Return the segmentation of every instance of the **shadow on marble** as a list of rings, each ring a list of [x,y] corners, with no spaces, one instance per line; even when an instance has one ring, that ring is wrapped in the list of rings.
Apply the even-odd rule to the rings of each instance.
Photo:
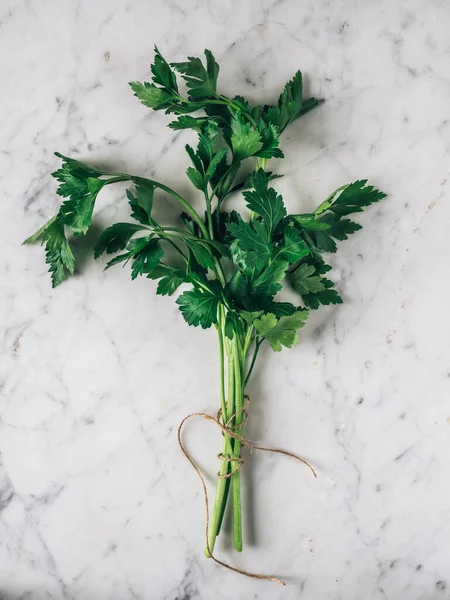
[[[76,269],[76,274],[82,274],[87,268],[88,263],[93,259],[94,248],[98,240],[98,238],[104,227],[97,222],[95,218],[94,218],[88,231],[82,238],[72,238],[70,242],[73,253],[75,257]]]

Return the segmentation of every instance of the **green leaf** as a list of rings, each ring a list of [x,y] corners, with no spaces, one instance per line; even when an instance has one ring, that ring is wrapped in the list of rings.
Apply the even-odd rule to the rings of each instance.
[[[239,162],[229,165],[227,161],[226,154],[224,156],[217,166],[215,172],[210,181],[211,187],[216,190],[215,194],[220,203],[231,190],[230,189],[237,175],[241,165]]]
[[[185,271],[165,265],[159,265],[148,274],[147,277],[153,279],[161,279],[158,283],[156,293],[159,295],[166,295],[171,296],[178,288],[181,284],[190,281]]]
[[[134,256],[131,252],[126,252],[126,253],[119,255],[115,257],[109,261],[108,262],[105,267],[104,270],[106,270],[116,265],[129,260]]]
[[[367,180],[358,180],[344,188],[333,200],[329,209],[337,215],[342,216],[354,213],[361,212],[366,207],[386,197],[386,194],[367,184]]]
[[[189,156],[196,170],[203,176],[204,170],[203,164],[199,156],[198,155],[191,146],[187,144],[185,147],[185,149]]]
[[[292,304],[288,302],[273,302],[269,307],[269,312],[274,314],[278,318],[283,316],[287,316],[291,315],[296,312],[297,308]]]
[[[210,97],[216,95],[217,81],[219,70],[219,66],[211,52],[205,49],[206,65],[206,69],[199,57],[188,57],[188,61],[184,62],[179,62],[171,64],[177,71],[181,73],[189,90],[189,98],[193,99]]]
[[[79,161],[66,157],[59,153],[55,153],[63,162],[62,167],[52,174],[60,184],[57,190],[58,195],[68,199],[61,205],[58,215],[58,220],[72,229],[75,235],[78,235],[86,233],[90,225],[96,198],[99,192],[108,181],[99,179],[103,173]]]
[[[243,250],[239,244],[239,241],[235,239],[229,244],[230,257],[233,263],[240,269],[245,272],[249,271],[249,266],[247,262],[248,254],[247,250]]]
[[[209,165],[214,154],[215,140],[218,134],[218,128],[215,121],[208,121],[202,129],[198,136],[199,140],[197,150],[197,154],[203,166],[203,172],[205,172]]]
[[[349,219],[336,218],[336,215],[330,214],[330,213],[323,216],[321,220],[326,220],[329,224],[329,228],[326,232],[326,235],[331,236],[340,241],[347,240],[348,236],[363,228],[361,225]]]
[[[233,159],[235,163],[249,157],[253,156],[261,150],[263,146],[260,133],[258,131],[251,128],[250,124],[245,122],[240,113],[236,113],[231,120],[231,129],[232,133],[231,138],[231,145],[233,153]]]
[[[303,263],[294,271],[290,275],[290,281],[294,290],[298,292],[301,295],[320,292],[325,290],[325,286],[320,275],[316,275],[316,270],[314,266],[306,263]]]
[[[97,195],[107,182],[103,180],[88,177],[85,181],[78,180],[74,187],[69,199],[64,202],[61,206],[58,215],[59,220],[65,225],[71,228],[76,235],[85,234],[90,226]]]
[[[203,100],[191,101],[183,100],[181,97],[173,96],[171,101],[165,106],[159,108],[165,108],[165,114],[172,114],[183,115],[199,111],[204,108],[206,112],[206,106],[209,100]]]
[[[202,191],[206,189],[206,185],[202,173],[193,167],[188,167],[186,171],[186,173],[191,182],[197,189],[202,190]]]
[[[132,236],[136,233],[144,229],[142,226],[130,223],[121,223],[119,222],[109,227],[102,232],[99,237],[96,245],[94,249],[94,257],[97,258],[105,252],[109,254],[125,249]]]
[[[187,238],[183,240],[192,253],[196,261],[203,267],[207,269],[214,269],[215,264],[212,256],[208,248],[203,245],[200,240],[191,240]]]
[[[316,231],[314,235],[315,244],[318,249],[322,252],[326,252],[335,253],[337,249],[337,246],[333,239],[328,235],[328,232],[320,231]]]
[[[239,313],[241,317],[248,325],[252,325],[254,323],[255,319],[258,319],[263,313],[264,312],[260,310],[258,311],[246,311],[244,310],[239,312]]]
[[[58,180],[61,184],[57,192],[61,196],[66,197],[72,194],[72,185],[74,184],[74,180],[84,180],[90,177],[97,178],[103,174],[102,172],[82,162],[64,155],[56,151],[54,155],[61,159],[63,163],[60,169],[51,174],[52,176]],[[66,189],[64,184],[69,184]]]
[[[180,217],[182,221],[190,233],[191,232],[194,236],[199,237],[200,234],[198,225],[192,218],[189,214],[183,211],[180,215]]]
[[[245,191],[243,195],[250,210],[255,212],[261,216],[266,226],[269,239],[283,217],[286,217],[286,210],[281,195],[277,194],[275,190],[268,186],[269,182],[268,176],[263,169],[260,169],[252,175],[252,183],[255,190],[249,191]]]
[[[306,294],[302,296],[304,302],[306,306],[312,309],[317,309],[321,305],[328,305],[332,304],[334,305],[343,303],[343,301],[335,289],[332,289],[333,284],[334,283],[328,280],[325,280],[330,287],[320,292],[313,294]]]
[[[320,105],[320,101],[314,98],[310,98],[305,102],[302,101],[302,73],[297,71],[292,80],[288,82],[279,98],[278,106],[274,107],[265,107],[265,119],[277,127],[280,133],[291,123],[314,108]]]
[[[194,151],[192,147],[186,144],[186,150],[192,160],[194,167],[188,167],[187,172],[188,177],[196,188],[206,192],[208,184],[215,176],[217,171],[223,168],[223,163],[226,163],[227,148],[222,148],[214,154],[214,141],[217,134],[217,128],[208,126],[207,128],[203,128],[199,136],[199,141],[197,151]]]
[[[209,117],[199,117],[197,118],[185,115],[181,115],[183,116],[179,116],[177,120],[171,122],[168,126],[172,129],[176,131],[177,130],[192,129],[196,131],[200,131],[203,126],[209,121]]]
[[[153,199],[155,190],[155,186],[149,182],[142,181],[138,184],[136,184],[136,195],[133,195],[131,191],[127,190],[127,195],[131,209],[131,216],[138,221],[143,224],[149,225],[155,223],[151,217],[151,215],[153,204]]]
[[[308,247],[299,233],[292,226],[288,226],[284,231],[284,243],[280,250],[280,257],[286,259],[292,264],[306,256],[309,252]]]
[[[320,252],[336,252],[337,246],[332,238],[342,241],[347,240],[349,235],[361,229],[362,227],[349,219],[341,219],[336,214],[328,213],[320,220],[325,221],[328,225],[328,229],[325,231],[317,231],[311,234],[311,236],[317,248]]]
[[[52,217],[42,226],[32,235],[22,242],[22,245],[29,245],[34,243],[38,241],[42,236],[45,230],[56,220],[57,216],[58,215],[56,215]]]
[[[75,269],[75,263],[73,254],[65,235],[63,224],[56,220],[45,228],[42,234],[42,243],[45,244],[46,258],[46,262],[49,266],[49,272],[51,273],[52,287],[56,287],[59,284],[66,278],[68,274],[73,274]]]
[[[230,235],[226,226],[230,223],[238,223],[241,219],[239,214],[235,211],[230,212],[217,209],[212,213],[213,232],[214,234],[214,239],[226,245],[229,245],[233,238]]]
[[[176,302],[179,306],[184,319],[189,325],[200,326],[205,329],[209,327],[217,322],[217,313],[219,298],[216,294],[211,291],[206,291],[195,288],[191,291],[187,291],[182,293]]]
[[[225,287],[224,293],[228,299],[235,303],[239,306],[243,306],[243,301],[247,296],[249,292],[249,284],[247,280],[241,271],[237,270],[233,275]]]
[[[267,229],[261,221],[254,221],[250,224],[241,220],[239,223],[229,223],[227,227],[231,234],[237,241],[239,248],[245,251],[246,262],[249,267],[263,268],[269,262],[272,252],[272,244]]]
[[[150,239],[150,241],[144,240],[136,240],[136,242],[145,243],[142,249],[138,243],[131,251],[134,259],[133,261],[131,277],[133,280],[139,275],[150,272],[158,265],[164,254],[162,249],[158,240]]]
[[[161,54],[155,45],[155,55],[154,62],[151,66],[151,70],[153,75],[152,79],[154,83],[161,86],[166,89],[166,91],[172,94],[178,92],[177,80],[175,74]]]
[[[288,316],[283,316],[278,319],[275,315],[271,313],[263,314],[260,319],[254,320],[254,325],[259,335],[267,340],[274,351],[281,351],[283,346],[290,348],[296,345],[298,341],[297,329],[303,327],[308,316],[308,310],[299,310]]]
[[[141,82],[130,82],[129,84],[135,95],[141,102],[145,106],[153,109],[158,110],[170,107],[173,102],[173,95],[165,90],[149,82],[139,83]]]
[[[231,193],[238,191],[244,191],[249,189],[253,187],[252,179],[255,172],[257,171],[253,171],[246,176],[245,179],[234,186],[228,192]],[[274,174],[270,171],[265,171],[269,182],[275,179],[280,178],[284,176],[278,174]]]
[[[284,154],[279,147],[279,143],[278,139],[279,133],[278,129],[272,123],[267,123],[260,118],[257,122],[257,129],[261,137],[262,147],[255,155],[256,156],[267,159],[274,158],[284,158]]]
[[[329,265],[324,264],[315,264],[311,262],[300,263],[299,267],[290,274],[289,279],[293,289],[301,295],[304,303],[308,308],[316,309],[321,305],[338,304],[342,303],[342,299],[334,288],[334,283],[328,279],[321,276],[330,269]]]
[[[205,179],[208,183],[215,174],[217,170],[219,165],[227,155],[227,148],[222,148],[213,156],[207,168],[205,175]]]
[[[280,282],[284,279],[289,263],[286,261],[274,261],[262,271],[262,272],[256,279],[253,285],[253,292],[258,295],[274,296],[277,292],[281,290],[282,286]]]
[[[318,219],[314,213],[304,213],[306,214],[289,215],[289,219],[301,226],[301,228],[310,231],[320,231],[329,229],[330,225],[326,222]]]

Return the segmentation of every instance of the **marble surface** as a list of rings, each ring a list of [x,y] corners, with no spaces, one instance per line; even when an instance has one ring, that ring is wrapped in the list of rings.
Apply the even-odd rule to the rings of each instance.
[[[400,2],[360,0],[157,1],[3,0],[0,6],[0,213],[0,599],[142,600],[295,600],[435,600],[450,598],[450,313],[448,309],[450,249],[449,233],[450,111],[450,5],[442,0]],[[217,353],[214,333],[186,327],[172,300],[154,296],[154,284],[144,279],[131,283],[127,270],[103,270],[78,246],[83,272],[52,292],[40,248],[22,248],[19,243],[56,210],[58,203],[50,173],[57,166],[54,150],[160,178],[179,190],[186,190],[184,145],[189,135],[169,132],[166,117],[141,107],[128,89],[127,80],[147,78],[154,42],[171,61],[211,48],[222,66],[220,84],[224,93],[242,93],[256,100],[273,101],[284,83],[298,67],[304,71],[309,91],[326,99],[324,107],[292,126],[282,144],[288,158],[275,167],[287,176],[278,185],[290,207],[307,209],[343,183],[365,176],[390,195],[388,200],[359,218],[364,227],[333,259],[345,305],[319,311],[305,328],[298,348],[278,354],[264,352],[250,390],[254,401],[247,433],[252,439],[301,453],[319,470],[315,481],[307,470],[281,457],[251,455],[244,471],[246,550],[241,556],[231,554],[229,532],[220,546],[220,556],[248,569],[277,574],[288,582],[287,588],[242,578],[203,558],[203,503],[198,481],[176,444],[176,427],[184,415],[195,410],[217,410]],[[187,446],[212,479],[221,435],[208,423],[192,423],[186,433]],[[96,218],[100,226],[127,214],[122,189],[104,194]]]

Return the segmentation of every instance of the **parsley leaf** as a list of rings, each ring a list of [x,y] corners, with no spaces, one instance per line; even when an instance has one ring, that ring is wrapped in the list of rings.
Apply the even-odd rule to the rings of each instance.
[[[147,277],[151,279],[160,279],[158,283],[156,293],[159,295],[166,295],[171,296],[178,288],[181,284],[189,281],[189,278],[183,270],[174,268],[170,266],[161,264],[148,273]]]
[[[59,153],[55,153],[63,162],[62,167],[52,174],[60,183],[57,192],[60,196],[68,198],[62,205],[58,214],[58,219],[64,224],[72,229],[75,235],[85,234],[89,228],[97,195],[108,181],[99,179],[101,172],[78,161],[66,157]]]
[[[220,68],[210,50],[205,50],[206,64],[206,69],[199,57],[188,57],[187,62],[181,62],[171,63],[171,66],[181,73],[189,90],[189,98],[192,99],[212,97],[216,95],[217,87],[217,80]]]
[[[314,98],[309,99],[303,103],[302,98],[303,87],[302,82],[302,73],[297,71],[292,80],[287,83],[279,99],[277,107],[269,107],[266,113],[269,121],[277,126],[280,133],[291,123],[314,108],[320,105],[320,101]]]
[[[339,188],[334,192],[315,210],[314,214],[318,216],[324,212],[330,210],[340,217],[357,212],[361,212],[366,207],[386,197],[386,194],[367,184],[367,180],[358,180],[346,186]]]
[[[280,282],[283,280],[286,274],[289,263],[286,261],[279,260],[273,262],[263,270],[261,274],[256,278],[253,287],[253,294],[269,296],[274,296],[277,292],[281,290],[282,286]]]
[[[257,129],[261,139],[262,147],[255,155],[256,156],[267,159],[274,158],[284,158],[284,154],[279,147],[279,139],[278,141],[279,131],[272,123],[267,123],[260,118],[257,122]]]
[[[214,260],[211,253],[207,247],[200,240],[185,238],[184,242],[189,249],[196,262],[200,265],[206,269],[214,269]]]
[[[154,47],[155,53],[154,63],[151,66],[151,71],[153,75],[152,79],[154,83],[163,87],[169,94],[178,93],[178,87],[175,74],[161,54],[156,46]]]
[[[330,208],[334,213],[341,216],[363,211],[362,210],[366,207],[386,197],[386,194],[367,184],[367,180],[359,180],[347,186],[334,200]]]
[[[267,229],[261,221],[254,221],[250,224],[242,220],[238,223],[229,223],[227,226],[228,230],[237,241],[238,247],[245,252],[246,262],[249,267],[263,268],[269,262],[272,252],[273,245],[271,242]]]
[[[105,252],[109,254],[125,249],[132,236],[136,233],[144,229],[142,226],[130,223],[123,223],[119,222],[114,224],[103,231],[100,235],[94,250],[94,257],[97,258]]]
[[[193,160],[195,167],[188,167],[187,172],[188,177],[196,188],[206,192],[208,184],[215,174],[220,164],[227,154],[227,148],[221,149],[207,161],[206,156],[204,161],[201,160],[197,151]],[[207,165],[205,170],[205,164]]]
[[[245,191],[243,195],[246,201],[248,208],[261,216],[266,226],[269,239],[272,233],[280,222],[286,215],[286,209],[282,197],[273,188],[268,186],[269,182],[269,178],[262,168],[252,174],[252,179],[253,191]]]
[[[317,309],[321,305],[339,304],[342,303],[342,299],[334,288],[334,283],[328,279],[321,276],[330,269],[329,265],[314,263],[311,259],[310,262],[301,263],[289,276],[290,282],[294,290],[300,294],[306,306],[313,309]]]
[[[256,155],[263,147],[262,139],[259,131],[251,128],[250,124],[244,121],[240,113],[236,113],[231,120],[231,136],[230,141],[233,154],[233,159],[235,163],[249,157]]]
[[[372,186],[368,186],[366,180],[361,180],[347,186],[343,186],[334,192],[311,214],[290,215],[290,219],[303,230],[305,239],[312,253],[336,252],[337,248],[335,240],[347,240],[348,236],[361,229],[361,226],[350,219],[344,217],[351,213],[360,212],[366,207],[387,196]]]
[[[57,216],[58,215],[55,215],[52,217],[32,235],[22,242],[22,245],[29,245],[34,243],[41,239],[45,230],[56,220]]]
[[[309,251],[308,247],[298,231],[293,226],[287,226],[284,231],[284,243],[279,251],[281,257],[289,261],[289,263],[293,264],[308,255]]]
[[[305,213],[296,215],[298,214],[289,215],[290,220],[291,220],[298,224],[302,229],[310,231],[320,231],[329,229],[330,225],[326,222],[320,219],[320,221],[314,213]]]
[[[71,197],[62,204],[60,208],[59,215],[61,222],[71,228],[76,235],[85,234],[90,226],[96,199],[98,194],[107,182],[89,177],[86,181],[86,188],[81,192],[81,186],[74,187]]]
[[[178,117],[176,120],[171,122],[168,126],[175,131],[179,130],[188,129],[192,129],[198,131],[200,131],[204,125],[208,123],[210,117],[194,117],[187,115],[183,115]]]
[[[51,275],[52,287],[56,287],[59,284],[66,278],[68,274],[73,274],[75,269],[75,263],[73,254],[65,235],[63,224],[53,217],[31,237],[25,240],[24,244],[28,244],[33,243],[40,238],[42,239],[42,244],[45,244],[45,256],[46,262],[49,266],[49,271]]]
[[[135,95],[141,102],[145,106],[154,109],[154,110],[167,109],[173,106],[174,99],[172,94],[161,88],[160,88],[153,84],[148,82],[142,83],[135,81],[129,83],[130,86]]]
[[[255,172],[257,171],[253,171],[246,176],[245,179],[238,183],[229,190],[229,194],[237,191],[244,191],[249,189],[253,187],[252,179]],[[278,174],[274,174],[270,171],[265,171],[269,182],[275,179],[280,178],[284,176]]]
[[[130,249],[133,259],[131,278],[134,280],[139,275],[150,272],[158,265],[164,254],[162,249],[158,240],[147,238],[140,238],[135,240],[135,244]]]
[[[307,112],[320,105],[320,101],[314,98],[310,98],[304,104],[302,100],[303,87],[302,80],[302,73],[297,71],[292,80],[288,82],[279,98],[277,107],[266,107],[265,115],[268,121],[277,127],[280,133],[291,123]]]
[[[278,318],[282,316],[289,316],[296,312],[297,308],[291,303],[287,302],[272,302],[268,309],[269,312],[274,314]]]
[[[349,219],[344,219],[335,214],[327,213],[320,220],[321,222],[325,222],[330,226],[326,231],[326,235],[330,236],[340,241],[347,240],[348,236],[363,228],[361,225]]]
[[[301,309],[288,316],[283,316],[278,319],[274,314],[270,313],[263,314],[260,318],[254,321],[254,325],[259,335],[268,341],[274,351],[281,351],[283,346],[290,348],[296,345],[298,341],[297,329],[303,327],[308,316],[308,311]]]
[[[176,302],[179,306],[184,319],[189,325],[200,326],[205,329],[209,327],[217,322],[217,310],[220,297],[211,290],[201,290],[195,287],[193,290],[184,292],[180,295]]]
[[[297,269],[291,273],[290,278],[291,283],[295,291],[302,295],[324,291],[325,289],[321,276],[316,274],[316,270],[314,266],[310,264],[304,263],[299,265]]]
[[[85,180],[90,177],[95,178],[99,177],[104,174],[95,168],[72,158],[67,157],[57,151],[54,155],[62,160],[62,166],[51,175],[61,184],[56,192],[61,196],[66,197],[71,195],[72,191],[78,180]]]
[[[155,224],[151,216],[155,186],[149,182],[140,181],[135,187],[135,195],[129,190],[126,192],[131,210],[131,216],[141,223],[146,225],[151,224]]]

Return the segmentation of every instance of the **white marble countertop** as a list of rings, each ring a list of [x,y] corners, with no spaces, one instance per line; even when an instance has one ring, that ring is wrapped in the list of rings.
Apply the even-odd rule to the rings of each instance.
[[[164,1],[3,0],[0,10],[0,176],[1,198],[0,239],[0,597],[4,600],[198,600],[435,600],[450,598],[450,358],[449,263],[450,82],[449,5],[439,0],[402,2],[359,0]],[[154,43],[172,61],[212,49],[221,65],[221,90],[271,102],[298,67],[303,70],[310,92],[327,99],[322,108],[291,127],[282,144],[288,158],[277,167],[286,177],[278,184],[289,206],[307,209],[340,185],[365,176],[390,195],[386,201],[358,218],[365,227],[333,257],[345,305],[316,312],[295,350],[264,354],[251,387],[253,402],[247,434],[253,439],[301,453],[319,470],[316,481],[299,465],[279,457],[252,455],[244,470],[246,551],[233,556],[227,536],[219,547],[220,556],[248,569],[277,574],[288,581],[287,588],[247,579],[223,569],[203,557],[204,511],[199,482],[176,444],[176,428],[183,416],[195,410],[217,411],[217,358],[215,333],[186,327],[172,299],[156,297],[154,283],[143,278],[132,283],[126,270],[103,271],[86,252],[81,256],[83,272],[52,291],[40,247],[22,248],[19,243],[59,206],[50,172],[58,166],[53,150],[156,176],[179,189],[186,188],[184,134],[169,132],[165,115],[142,108],[127,86],[129,80],[147,78]],[[212,478],[221,437],[211,424],[196,423],[185,434],[189,449]],[[97,219],[102,225],[127,214],[120,190],[102,199]]]

